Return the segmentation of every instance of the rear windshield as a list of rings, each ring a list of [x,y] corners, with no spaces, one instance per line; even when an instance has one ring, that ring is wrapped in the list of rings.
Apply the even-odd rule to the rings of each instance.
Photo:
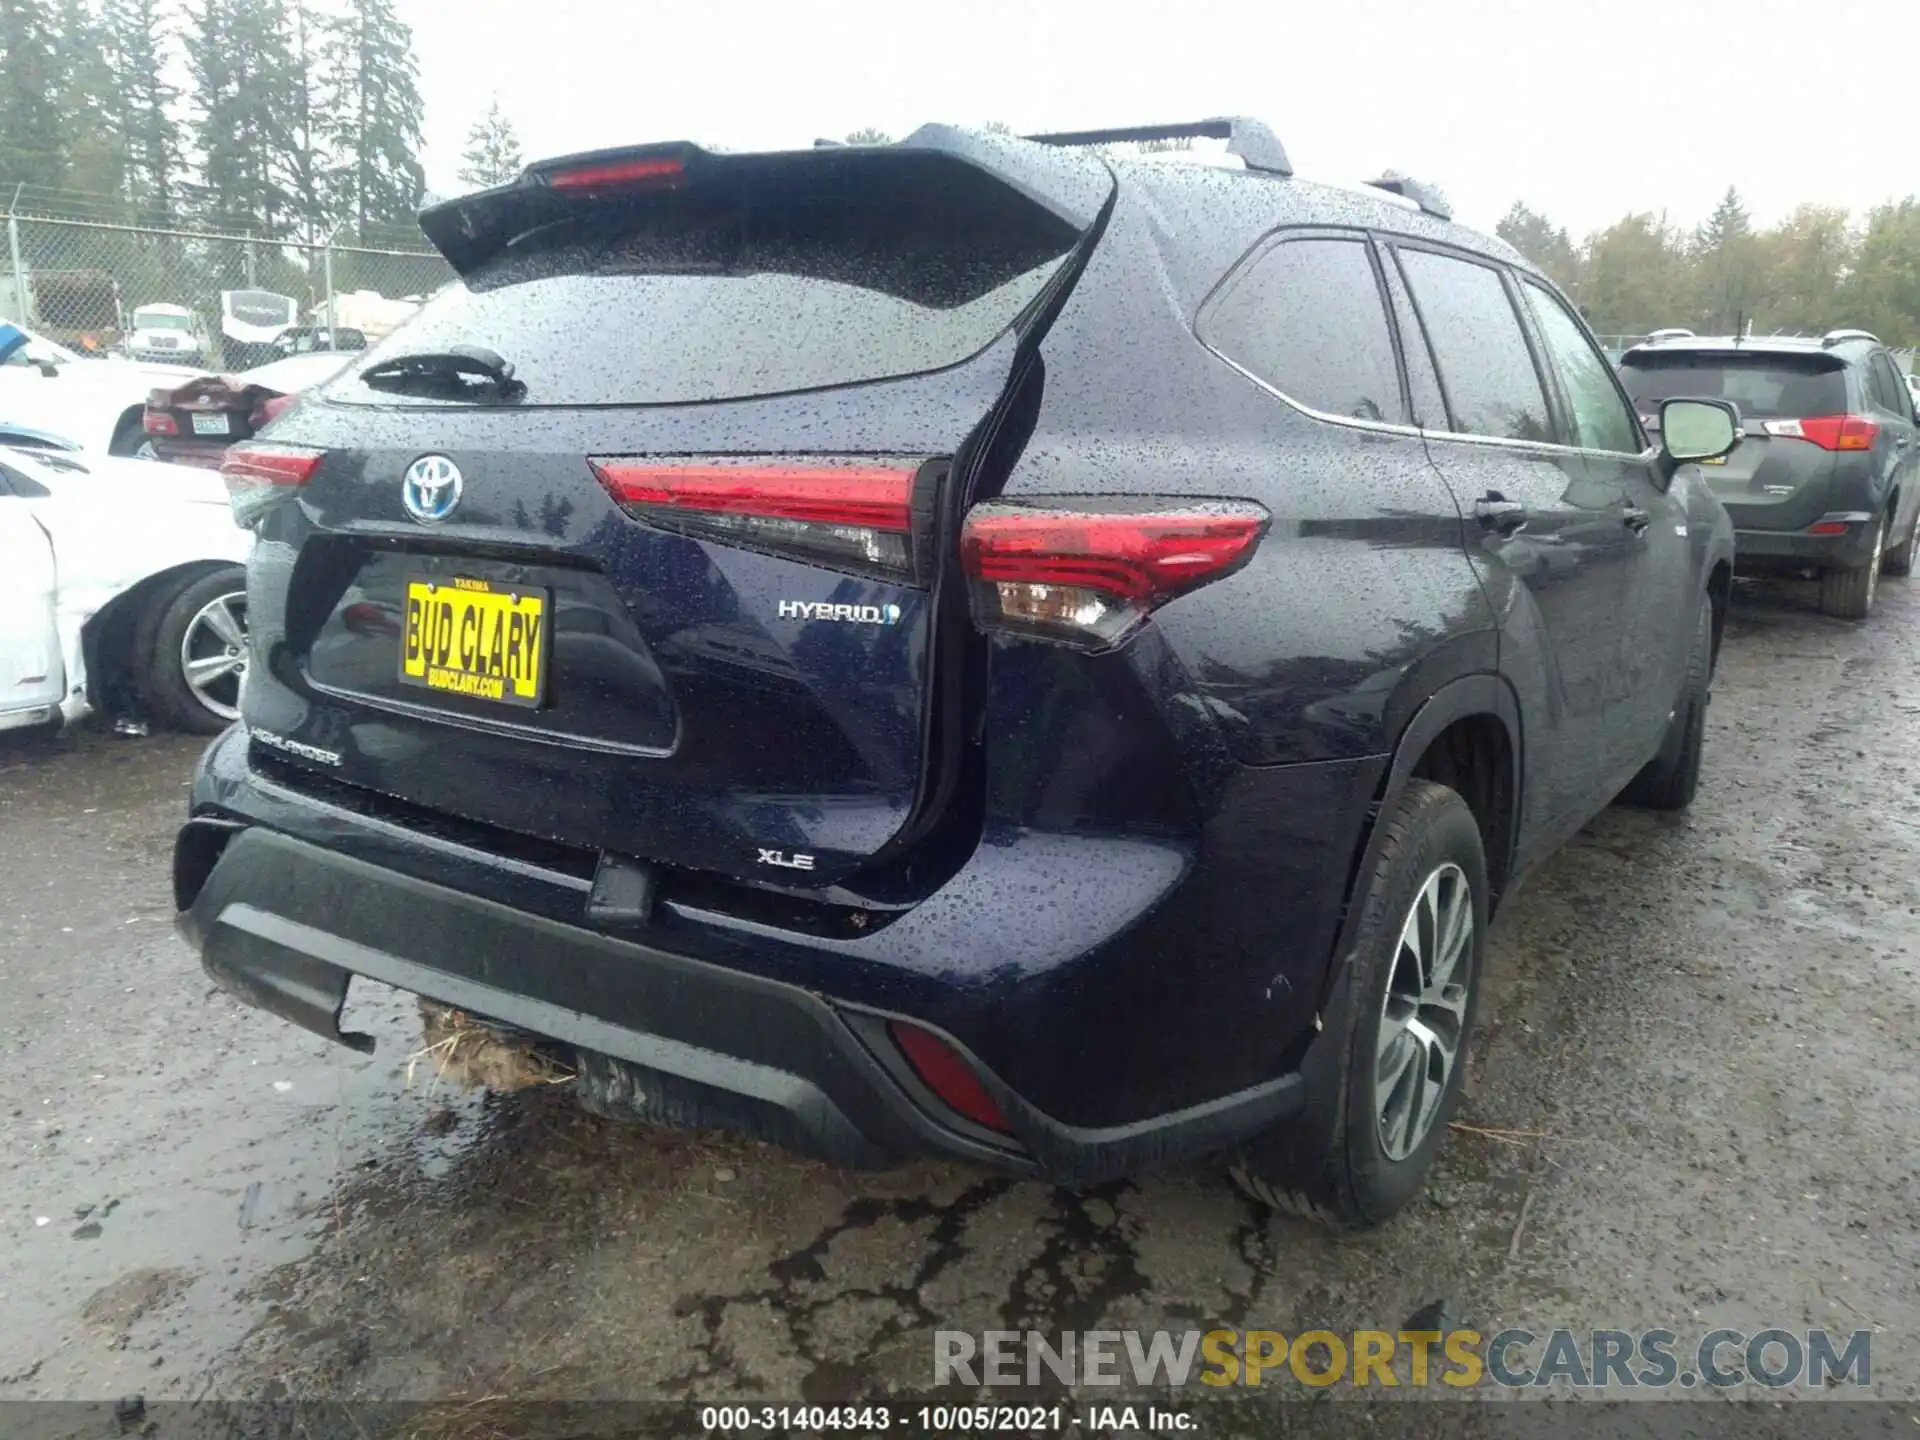
[[[606,206],[557,224],[446,288],[335,383],[329,398],[366,404],[476,403],[457,387],[369,388],[357,376],[388,357],[479,345],[505,358],[526,390],[516,405],[674,404],[774,395],[928,372],[968,359],[1009,328],[1059,270],[1076,237],[1050,218],[1043,224],[1004,223],[1004,216],[970,215],[906,192],[882,192],[744,212],[737,204],[664,213]]]
[[[1841,414],[1847,410],[1843,368],[1832,356],[1816,355],[1801,357],[1773,355],[1734,356],[1673,354],[1631,357],[1619,368],[1623,382],[1642,414],[1650,414],[1659,403],[1669,398],[1715,398],[1735,402],[1743,416],[1802,417]]]

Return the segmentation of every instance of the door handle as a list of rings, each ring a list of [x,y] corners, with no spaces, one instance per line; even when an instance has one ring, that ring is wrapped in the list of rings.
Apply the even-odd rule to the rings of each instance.
[[[1903,434],[1896,437],[1895,444],[1896,448],[1903,449],[1907,448],[1910,442],[1911,437]]]
[[[1474,503],[1474,515],[1482,527],[1504,536],[1514,534],[1525,526],[1528,517],[1525,504],[1508,500],[1498,492],[1490,491]]]
[[[1623,512],[1622,518],[1625,525],[1637,535],[1644,534],[1650,523],[1650,513],[1637,507],[1629,506]]]

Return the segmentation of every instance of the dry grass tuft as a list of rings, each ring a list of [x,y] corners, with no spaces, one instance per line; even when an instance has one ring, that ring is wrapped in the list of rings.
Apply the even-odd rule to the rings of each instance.
[[[418,1067],[429,1063],[434,1069],[434,1086],[444,1081],[469,1089],[482,1088],[502,1093],[571,1082],[575,1074],[531,1037],[507,1035],[462,1011],[422,999],[420,1005],[423,1029],[422,1047],[407,1057],[406,1082],[411,1087]]]

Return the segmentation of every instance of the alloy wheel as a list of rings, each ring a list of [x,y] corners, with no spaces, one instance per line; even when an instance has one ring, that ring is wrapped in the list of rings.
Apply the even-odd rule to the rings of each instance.
[[[1432,1129],[1461,1052],[1472,973],[1475,932],[1473,897],[1467,876],[1450,861],[1433,869],[1415,895],[1395,946],[1377,1033],[1374,1080],[1374,1110],[1380,1147],[1390,1160],[1403,1160],[1415,1150]]]
[[[196,612],[183,634],[180,650],[182,674],[198,702],[223,721],[238,719],[240,687],[247,667],[246,596],[242,589],[215,598]]]

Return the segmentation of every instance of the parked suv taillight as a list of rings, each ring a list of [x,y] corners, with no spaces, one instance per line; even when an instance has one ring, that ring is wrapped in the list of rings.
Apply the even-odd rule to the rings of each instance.
[[[250,528],[270,508],[307,483],[325,455],[321,450],[262,442],[242,442],[227,447],[219,467],[227,488],[234,519],[243,528]]]
[[[900,581],[915,580],[914,493],[922,462],[848,459],[774,463],[756,459],[680,461],[599,458],[589,464],[611,496],[627,513],[657,528]]]
[[[1246,563],[1270,521],[1267,510],[1254,503],[1221,501],[1120,503],[1063,497],[1035,503],[993,502],[975,507],[967,516],[961,539],[962,567],[970,578],[973,613],[981,628],[1033,634],[1099,649],[1121,642],[1155,607],[1233,572]]]
[[[1868,416],[1848,415],[1771,420],[1763,421],[1764,431],[1771,437],[1804,439],[1830,451],[1866,451],[1872,448],[1879,429],[1879,424]]]

